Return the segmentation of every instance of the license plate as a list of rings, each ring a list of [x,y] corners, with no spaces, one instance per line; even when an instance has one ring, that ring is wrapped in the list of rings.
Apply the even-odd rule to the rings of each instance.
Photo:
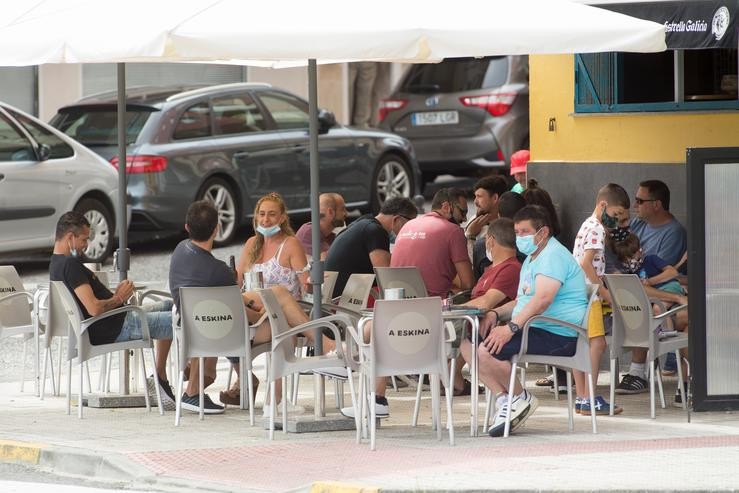
[[[459,116],[457,111],[438,111],[434,112],[429,112],[413,113],[411,118],[413,126],[440,125],[450,125],[459,123]]]

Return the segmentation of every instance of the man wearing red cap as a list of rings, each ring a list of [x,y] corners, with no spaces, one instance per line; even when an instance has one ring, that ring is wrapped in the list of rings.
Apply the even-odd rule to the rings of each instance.
[[[527,164],[530,159],[530,154],[529,150],[519,150],[512,155],[511,158],[510,175],[514,177],[517,183],[513,186],[511,190],[520,194],[522,194],[526,187],[526,168]]]

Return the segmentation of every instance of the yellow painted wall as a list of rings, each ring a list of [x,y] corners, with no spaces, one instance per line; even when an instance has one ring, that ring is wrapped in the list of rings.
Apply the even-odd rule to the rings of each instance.
[[[684,163],[686,147],[739,146],[739,111],[721,112],[664,112],[660,113],[574,114],[574,55],[539,55],[530,57],[530,105],[531,145],[532,161],[671,163]],[[556,119],[556,131],[549,131],[549,121],[552,117]]]

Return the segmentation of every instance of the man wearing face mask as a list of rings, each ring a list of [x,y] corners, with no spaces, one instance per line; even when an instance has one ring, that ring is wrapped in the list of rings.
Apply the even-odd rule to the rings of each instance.
[[[340,296],[351,273],[374,273],[373,267],[386,267],[390,265],[390,251],[391,235],[395,237],[405,223],[416,217],[417,209],[414,203],[406,197],[393,197],[385,201],[376,217],[369,214],[363,216],[352,222],[348,228],[337,236],[327,252],[325,270],[338,272],[337,280],[333,291],[333,297]]]
[[[496,416],[489,434],[494,437],[502,436],[507,413],[507,393],[512,369],[510,359],[520,351],[522,328],[528,319],[536,315],[543,315],[580,325],[583,319],[588,304],[584,274],[571,253],[552,236],[549,214],[541,206],[526,206],[514,216],[517,249],[528,256],[521,268],[516,299],[490,311],[480,323],[481,341],[464,340],[460,347],[463,357],[469,362],[473,350],[477,351],[479,362],[478,371],[483,382],[497,394]],[[534,354],[570,356],[576,352],[577,339],[575,330],[542,321],[531,327],[528,333],[528,352]],[[536,409],[538,402],[516,379],[512,401],[510,432],[515,432]]]
[[[431,211],[407,223],[401,230],[395,243],[391,263],[392,267],[414,266],[418,268],[426,286],[429,296],[440,296],[445,299],[452,289],[454,278],[459,276],[461,290],[471,289],[474,281],[464,233],[460,225],[467,220],[467,197],[462,189],[442,188],[433,197]]]
[[[85,318],[97,316],[124,305],[134,292],[134,284],[129,280],[121,281],[113,292],[103,285],[93,273],[83,265],[81,256],[86,247],[90,234],[90,225],[86,218],[78,212],[70,211],[62,215],[57,223],[54,248],[49,267],[50,280],[63,282],[70,291]],[[163,404],[171,406],[174,402],[174,396],[167,380],[166,369],[166,359],[172,338],[171,300],[144,306],[151,337],[157,340],[157,353],[156,368],[162,392]],[[130,313],[124,313],[103,319],[91,325],[87,331],[92,345],[98,345],[131,340],[141,339],[141,322],[137,315]]]
[[[326,254],[330,246],[333,242],[336,236],[336,230],[344,227],[347,210],[342,195],[335,193],[325,193],[320,195],[319,200],[319,206],[320,214],[319,225],[321,240],[321,246],[320,259],[325,260]],[[313,255],[312,250],[312,222],[306,222],[297,231],[296,236],[300,241],[304,248],[307,255]]]

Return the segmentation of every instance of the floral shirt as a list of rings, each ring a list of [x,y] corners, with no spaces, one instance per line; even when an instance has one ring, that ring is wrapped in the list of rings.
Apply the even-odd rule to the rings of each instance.
[[[573,255],[579,264],[585,254],[586,250],[596,250],[592,263],[597,276],[600,277],[604,275],[606,265],[604,252],[605,250],[605,236],[606,232],[604,227],[594,216],[590,216],[582,224],[576,236],[573,251]]]

